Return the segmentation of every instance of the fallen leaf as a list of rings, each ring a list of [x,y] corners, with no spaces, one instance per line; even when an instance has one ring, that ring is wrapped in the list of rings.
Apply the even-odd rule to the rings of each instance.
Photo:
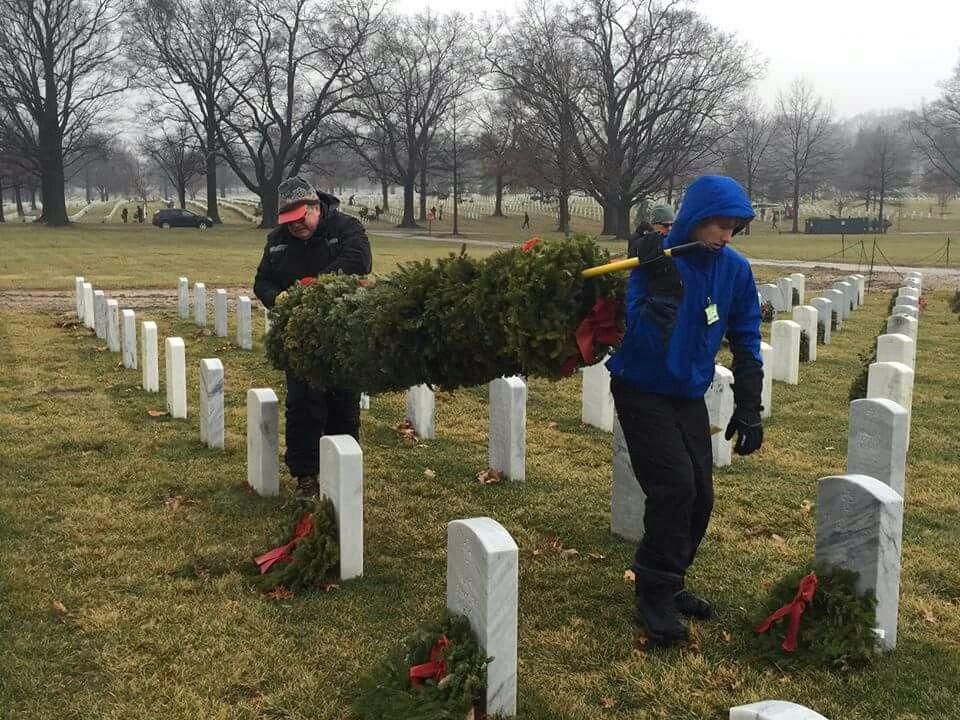
[[[147,411],[147,414],[151,417],[160,417],[167,416],[169,413],[165,411],[155,410],[152,409]]]
[[[616,702],[613,698],[605,697],[600,699],[600,706],[604,708],[612,708],[616,706]]]
[[[551,421],[552,422],[548,422],[547,427],[549,429],[557,429],[559,426],[557,422]]]
[[[272,599],[279,600],[293,598],[294,593],[281,585],[271,591],[266,593],[266,596]]]
[[[588,557],[594,560],[604,560],[605,556],[601,554],[597,553],[589,553]]]
[[[803,514],[808,514],[812,511],[813,507],[813,503],[808,500],[804,500],[800,505],[800,509]]]
[[[65,622],[70,617],[70,612],[63,603],[57,600],[53,600],[51,603],[51,610],[60,620]]]
[[[536,557],[538,556],[542,556],[544,552],[540,549],[535,549],[532,551],[532,555]]]
[[[623,578],[624,582],[628,584],[635,584],[635,573],[632,569],[628,569],[624,571]]]
[[[722,636],[725,642],[730,642],[732,638],[732,634],[727,631],[722,631]]]
[[[436,476],[436,472],[429,468],[426,468],[423,473],[424,477],[428,478],[429,479],[434,479]]]
[[[505,478],[503,473],[492,468],[488,468],[478,473],[477,480],[482,484],[494,484],[502,482]]]
[[[99,347],[95,347],[96,352],[105,352],[109,349],[108,348],[107,346],[103,346]]]
[[[560,553],[560,557],[565,560],[569,560],[579,555],[579,551],[573,548],[569,548],[561,551]]]
[[[835,447],[833,446],[828,446],[824,449],[827,451],[831,451],[835,449]]]
[[[186,498],[182,495],[175,495],[177,496],[168,497],[164,502],[166,507],[175,512],[188,505],[195,505],[197,501]]]
[[[935,625],[938,624],[938,620],[931,609],[925,607],[921,607],[923,614],[923,618],[925,622]]]
[[[788,546],[787,541],[783,537],[779,535],[774,533],[775,534],[771,534],[770,538],[773,542],[773,543],[782,548],[787,548]]]
[[[338,590],[340,588],[340,584],[336,582],[327,582],[322,584],[322,590],[325,592],[329,592],[334,590]]]

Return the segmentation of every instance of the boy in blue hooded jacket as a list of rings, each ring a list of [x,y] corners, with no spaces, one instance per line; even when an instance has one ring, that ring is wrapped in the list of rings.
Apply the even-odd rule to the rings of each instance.
[[[713,504],[711,431],[704,396],[714,376],[715,357],[726,334],[733,354],[735,412],[724,434],[728,440],[737,435],[734,451],[745,456],[762,446],[761,395],[763,372],[760,350],[760,311],[757,291],[749,262],[727,244],[755,215],[745,191],[730,177],[704,175],[690,185],[669,235],[661,241],[649,234],[642,239],[637,252],[644,264],[632,272],[627,291],[627,328],[621,347],[608,362],[613,396],[635,474],[645,494],[644,535],[635,554],[636,616],[653,641],[666,645],[686,642],[689,633],[680,616],[711,618],[711,605],[683,588],[685,575],[705,534]],[[702,247],[671,258],[662,250],[694,241]]]

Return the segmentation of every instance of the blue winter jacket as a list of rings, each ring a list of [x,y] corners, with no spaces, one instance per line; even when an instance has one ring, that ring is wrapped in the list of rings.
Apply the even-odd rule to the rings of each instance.
[[[647,273],[640,267],[632,271],[627,288],[626,332],[621,346],[607,362],[608,369],[641,391],[688,398],[703,397],[713,379],[716,355],[726,332],[734,357],[734,373],[739,367],[757,369],[763,365],[760,350],[760,310],[756,286],[748,260],[727,245],[718,252],[704,248],[672,259],[682,279],[683,295],[678,307],[675,298],[649,296],[647,292]],[[717,216],[752,219],[754,214],[746,193],[732,178],[721,176],[702,176],[689,186],[671,231],[663,241],[666,248],[693,241],[692,230],[700,221]],[[707,325],[706,307],[716,303],[719,321]]]

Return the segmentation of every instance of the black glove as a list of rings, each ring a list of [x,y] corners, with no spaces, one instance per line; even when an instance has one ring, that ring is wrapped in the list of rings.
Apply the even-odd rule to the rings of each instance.
[[[636,249],[636,255],[640,261],[640,267],[648,274],[648,294],[670,296],[678,298],[682,297],[683,289],[682,280],[672,258],[664,254],[662,246],[662,238],[657,232],[649,232],[635,238],[632,244]]]
[[[737,434],[737,440],[732,451],[739,455],[748,455],[759,449],[762,445],[763,439],[763,429],[760,414],[756,412],[736,409],[725,431],[725,439],[729,441]]]

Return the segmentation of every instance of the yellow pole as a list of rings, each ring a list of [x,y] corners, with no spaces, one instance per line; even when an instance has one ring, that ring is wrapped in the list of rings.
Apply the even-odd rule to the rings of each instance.
[[[639,258],[633,257],[582,270],[582,277],[586,278],[590,278],[623,270],[629,270],[639,266],[641,263]],[[698,242],[692,242],[664,249],[663,254],[668,257],[677,254],[682,254],[702,245]]]

